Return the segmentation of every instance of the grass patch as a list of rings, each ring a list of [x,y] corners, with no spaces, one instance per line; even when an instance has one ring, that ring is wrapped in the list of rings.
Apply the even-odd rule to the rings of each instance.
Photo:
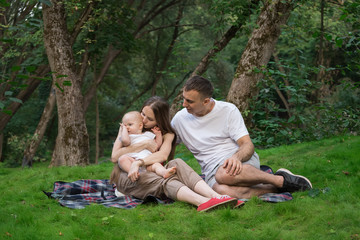
[[[0,167],[0,200],[0,239],[318,239],[360,239],[360,216],[359,212],[360,184],[359,158],[360,154],[360,137],[338,137],[325,140],[280,147],[258,151],[262,163],[270,166],[275,170],[280,167],[285,167],[297,173],[305,175],[313,182],[314,191],[294,193],[294,200],[285,203],[271,204],[252,198],[241,210],[223,209],[207,213],[197,213],[195,207],[179,202],[169,205],[142,205],[130,210],[110,208],[94,204],[81,210],[70,209],[62,207],[54,200],[48,199],[42,190],[51,191],[54,182],[59,180],[71,182],[81,179],[108,179],[112,168],[112,163],[106,162],[86,167],[67,167],[47,168],[48,163],[36,163],[32,169],[10,168]],[[177,152],[177,156],[183,159],[199,173],[200,168],[192,156],[183,146]]]

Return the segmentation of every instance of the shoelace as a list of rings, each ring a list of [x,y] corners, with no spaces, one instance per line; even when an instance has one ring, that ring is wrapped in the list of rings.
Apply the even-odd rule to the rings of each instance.
[[[216,197],[216,199],[220,199],[231,198],[230,196],[226,195],[221,195],[220,197]]]

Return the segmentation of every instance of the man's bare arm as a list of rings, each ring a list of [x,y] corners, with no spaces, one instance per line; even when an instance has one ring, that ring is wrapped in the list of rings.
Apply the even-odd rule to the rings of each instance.
[[[237,143],[239,147],[238,151],[234,154],[236,158],[242,162],[246,162],[247,161],[251,158],[254,153],[254,146],[251,140],[249,135],[246,135],[239,139],[238,139]]]
[[[240,174],[240,173],[242,169],[242,163],[248,161],[254,153],[254,146],[249,136],[250,135],[246,135],[237,140],[237,144],[239,145],[239,148],[237,152],[232,156],[226,160],[225,161],[222,168],[226,168],[226,172],[231,176]]]

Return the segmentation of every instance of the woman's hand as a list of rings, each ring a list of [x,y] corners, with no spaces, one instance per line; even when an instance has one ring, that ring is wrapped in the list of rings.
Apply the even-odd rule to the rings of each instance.
[[[155,141],[151,140],[146,140],[146,149],[153,153],[158,149],[158,146]]]
[[[136,161],[132,162],[130,169],[128,173],[128,179],[129,177],[131,181],[134,182],[139,178],[139,170],[141,162],[142,161]]]

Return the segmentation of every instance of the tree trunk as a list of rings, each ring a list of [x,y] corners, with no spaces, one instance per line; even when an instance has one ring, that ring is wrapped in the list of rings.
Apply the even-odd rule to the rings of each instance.
[[[56,99],[58,114],[58,133],[52,159],[50,166],[59,166],[64,165],[68,166],[85,165],[89,164],[89,138],[85,122],[85,117],[83,109],[83,98],[81,92],[80,78],[77,74],[75,68],[75,63],[73,55],[72,48],[70,41],[70,35],[67,28],[64,4],[61,0],[52,0],[52,6],[43,5],[44,35],[44,41],[54,83],[57,86],[56,91]]]
[[[320,88],[316,90],[315,97],[317,102],[318,101],[323,102],[325,97],[329,96],[330,94],[330,82],[332,78],[330,74],[325,70],[330,66],[331,58],[327,57],[325,53],[327,51],[331,52],[331,46],[326,46],[326,43],[324,35],[325,35],[324,17],[325,9],[325,0],[321,0],[320,9],[321,18],[320,23],[320,32],[319,47],[317,63],[319,68],[319,71],[316,77],[316,81],[321,84]]]
[[[153,85],[152,94],[152,96],[156,95],[156,88],[163,74],[163,72],[166,68],[168,61],[174,48],[176,42],[179,36],[179,25],[181,20],[183,16],[184,7],[183,5],[179,7],[178,14],[175,23],[174,31],[173,32],[172,39],[163,58],[158,71],[155,71],[155,77]]]
[[[0,162],[3,162],[2,154],[3,152],[3,145],[4,135],[1,131],[0,133]]]
[[[93,83],[87,91],[84,97],[84,105],[83,107],[85,112],[86,112],[92,100],[96,94],[96,93],[98,86],[103,80],[108,70],[113,62],[116,58],[121,52],[123,50],[117,50],[115,49],[111,46],[110,45],[106,56],[103,62],[102,67],[98,76],[95,78]]]
[[[24,151],[24,155],[22,165],[22,167],[28,166],[30,167],[32,166],[32,162],[36,152],[43,138],[47,128],[47,126],[51,118],[55,105],[56,101],[55,90],[55,86],[53,85],[50,91],[50,94],[45,107],[43,113],[36,129],[31,141]]]
[[[249,101],[253,98],[257,91],[256,86],[257,82],[263,77],[263,74],[254,72],[253,70],[267,65],[269,61],[281,32],[281,25],[285,24],[294,6],[293,1],[287,0],[277,0],[273,1],[267,1],[258,18],[257,23],[257,28],[253,31],[251,36],[243,53],[239,63],[226,100],[233,103],[238,107],[241,112],[247,111],[249,107]]]
[[[98,164],[99,154],[100,150],[99,145],[99,133],[100,125],[99,110],[99,106],[97,94],[95,96],[96,113],[96,131],[95,136],[96,140],[95,144],[96,148],[95,159],[95,164]]]

